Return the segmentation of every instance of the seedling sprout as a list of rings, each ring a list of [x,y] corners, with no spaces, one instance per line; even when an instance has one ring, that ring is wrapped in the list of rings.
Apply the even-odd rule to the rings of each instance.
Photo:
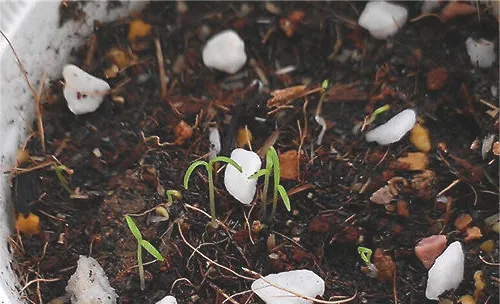
[[[142,235],[139,230],[132,218],[126,214],[125,218],[128,226],[131,232],[136,239],[138,244],[137,252],[138,270],[139,268],[140,286],[141,290],[144,290],[145,288],[144,269],[142,261],[142,248],[146,249],[146,250],[158,260],[163,261],[164,259],[159,251],[150,243],[142,238]]]
[[[177,190],[174,190],[170,189],[172,190],[167,190],[166,193],[168,200],[168,204],[166,205],[171,206],[173,203],[174,199],[180,199],[182,198],[182,194],[181,192]]]
[[[69,186],[69,184],[65,177],[64,177],[62,172],[64,171],[69,173],[72,174],[73,170],[72,170],[67,167],[63,165],[58,165],[53,168],[60,183],[63,188],[70,194],[74,193],[73,192]]]
[[[362,246],[358,247],[358,252],[361,257],[362,261],[363,260],[367,266],[368,268],[371,264],[370,259],[371,259],[372,251],[371,249],[364,247],[360,247]]]
[[[277,206],[278,192],[281,197],[286,208],[289,212],[291,209],[290,202],[289,198],[285,189],[280,183],[280,164],[278,155],[275,149],[271,146],[266,154],[266,168],[260,170],[248,178],[257,178],[264,175],[265,179],[264,184],[264,196],[262,204],[263,210],[263,214],[265,217],[265,212],[267,201],[267,194],[269,182],[269,178],[272,172],[273,176],[274,185],[273,192],[273,204],[270,219],[274,218]]]
[[[211,223],[212,227],[217,227],[215,207],[215,188],[213,178],[213,164],[217,162],[224,162],[231,165],[236,168],[240,172],[242,172],[242,168],[233,160],[227,157],[222,156],[218,156],[207,162],[202,160],[193,162],[188,168],[185,174],[184,179],[184,188],[188,190],[188,185],[190,177],[193,172],[197,167],[201,165],[205,166],[207,172],[209,187],[209,195],[211,215]]]

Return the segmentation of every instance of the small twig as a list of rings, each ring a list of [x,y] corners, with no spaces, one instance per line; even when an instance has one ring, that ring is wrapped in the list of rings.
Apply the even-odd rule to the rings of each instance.
[[[6,36],[2,30],[0,30],[0,34],[5,38],[15,57],[18,65],[30,90],[32,94],[33,98],[36,98],[37,94],[35,90],[29,81],[27,72],[21,62],[19,57],[18,57],[17,53],[14,48],[10,41]]]
[[[30,281],[18,292],[21,293],[32,284],[34,283],[43,282],[54,282],[62,280],[62,278],[58,278],[48,279],[39,278]]]
[[[223,304],[227,301],[231,301],[230,299],[234,298],[234,297],[242,295],[247,293],[254,292],[251,290],[247,290],[245,291],[239,292],[232,295],[225,299],[222,303]]]
[[[41,105],[40,106],[41,100],[45,86],[46,73],[44,72],[43,72],[40,83],[38,89],[37,94],[34,98],[35,102],[35,107],[37,122],[38,132],[43,153],[45,153],[46,149],[44,133],[43,119]]]
[[[396,268],[394,269],[393,278],[393,292],[394,304],[397,304],[398,302],[397,292],[396,283],[396,277],[397,271],[396,273]]]
[[[211,282],[209,282],[209,285],[213,288],[224,297],[225,297],[225,300],[221,303],[226,303],[224,302],[229,301],[234,304],[239,304],[238,302],[233,299],[228,295],[220,288],[218,286]]]
[[[85,58],[83,62],[83,66],[86,71],[89,71],[92,65],[92,63],[97,43],[97,37],[95,33],[92,33],[89,38],[88,43],[88,47],[87,52]]]
[[[441,20],[440,16],[438,14],[432,13],[424,13],[426,14],[422,14],[410,20],[411,24],[413,22],[415,22],[426,17],[428,17],[432,16],[438,18],[440,20]]]
[[[252,244],[255,245],[255,243],[252,237],[252,230],[249,221],[249,215],[247,218],[247,216],[244,210],[243,209],[243,213],[248,229],[249,238]],[[250,214],[255,205],[254,204],[249,212],[249,214]]]
[[[500,266],[500,263],[495,263],[486,261],[480,254],[479,256],[480,260],[487,265],[492,266]]]
[[[438,197],[442,195],[446,192],[452,188],[461,181],[461,179],[457,179],[455,180],[449,185],[438,193],[437,196]]]
[[[161,99],[163,100],[166,98],[167,94],[167,80],[165,72],[164,64],[164,60],[161,46],[160,41],[157,37],[155,40],[156,53],[158,62],[158,65],[160,80]]]
[[[172,285],[169,293],[172,294],[172,292],[175,286],[178,282],[184,281],[188,282],[190,286],[194,286],[189,280],[189,279],[183,277],[183,278],[176,279],[173,283]]]

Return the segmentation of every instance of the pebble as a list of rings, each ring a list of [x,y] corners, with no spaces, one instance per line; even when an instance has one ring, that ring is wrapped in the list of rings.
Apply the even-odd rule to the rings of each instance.
[[[447,249],[436,259],[434,265],[429,269],[426,291],[426,297],[431,300],[438,300],[440,295],[447,290],[456,289],[460,284],[463,279],[464,271],[464,254],[461,243],[457,241],[449,245]]]
[[[470,36],[465,42],[466,46],[471,62],[474,66],[478,66],[480,68],[487,68],[491,67],[496,60],[496,54],[494,48],[494,43],[490,41],[483,39],[476,40]]]
[[[205,66],[221,71],[225,72],[229,74],[233,74],[239,71],[243,67],[247,60],[247,56],[245,52],[245,46],[244,42],[236,32],[232,30],[224,30],[208,40],[203,50],[202,55]]]
[[[248,179],[248,177],[258,171],[262,165],[260,157],[254,152],[239,148],[233,150],[230,158],[240,165],[242,169],[241,173],[231,165],[227,165],[225,170],[224,183],[229,193],[240,202],[244,204],[250,204],[255,196],[257,179]]]
[[[80,254],[75,273],[70,278],[66,288],[66,292],[71,295],[71,303],[76,304],[92,304],[96,303],[107,304],[115,304],[118,296],[115,291],[110,285],[107,277],[104,271],[98,262],[94,258],[81,255]]]
[[[171,296],[167,296],[163,298],[159,301],[155,303],[157,304],[177,304],[177,301],[175,297]]]
[[[446,246],[447,240],[446,235],[434,235],[425,238],[419,241],[415,247],[415,254],[424,265],[427,270],[433,265],[436,258],[442,253]]]
[[[383,1],[371,1],[367,3],[358,20],[359,25],[369,31],[374,38],[382,40],[394,35],[402,28],[406,21],[408,16],[408,12],[406,8],[402,6]]]
[[[381,145],[386,145],[397,142],[409,131],[413,128],[416,122],[416,112],[411,109],[407,109],[392,117],[391,119],[384,124],[373,129],[366,133],[365,137],[366,141],[371,142],[375,141]]]
[[[74,65],[70,64],[63,67],[63,75],[65,82],[63,93],[68,105],[68,109],[76,115],[79,115],[93,112],[97,110],[101,104],[104,97],[110,89],[109,84],[105,81],[91,75]]]
[[[325,284],[324,280],[313,272],[309,270],[301,269],[303,270],[295,270],[271,274],[264,277],[265,280],[284,289],[291,291],[295,293],[313,298],[317,296],[323,296],[325,289]],[[314,302],[305,298],[300,298],[293,294],[284,290],[275,287],[267,283],[261,278],[252,283],[251,288],[266,304],[310,304]]]

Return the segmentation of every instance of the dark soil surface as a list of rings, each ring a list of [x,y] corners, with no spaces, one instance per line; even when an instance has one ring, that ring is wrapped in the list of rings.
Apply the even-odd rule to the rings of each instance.
[[[325,300],[340,300],[352,297],[352,303],[433,303],[425,298],[427,270],[413,252],[418,240],[434,234],[446,234],[449,243],[461,241],[466,255],[464,278],[458,289],[442,295],[457,304],[461,295],[474,295],[474,273],[482,270],[486,288],[477,296],[476,303],[498,303],[499,261],[498,236],[483,220],[498,212],[498,156],[490,151],[484,160],[481,155],[482,138],[499,132],[497,98],[491,95],[491,86],[498,86],[498,63],[486,70],[472,67],[464,44],[467,36],[498,39],[498,21],[481,6],[475,14],[455,18],[445,23],[433,15],[408,23],[389,41],[376,40],[356,24],[364,2],[276,2],[275,11],[263,2],[187,2],[188,11],[180,14],[176,2],[154,2],[138,15],[107,24],[96,23],[94,52],[86,62],[90,43],[75,51],[71,62],[108,81],[113,89],[96,112],[77,117],[67,109],[60,81],[54,81],[42,100],[46,151],[42,151],[39,138],[33,135],[25,147],[31,158],[18,167],[31,169],[14,174],[14,198],[18,211],[36,213],[42,221],[40,234],[13,236],[14,251],[22,284],[38,278],[61,280],[31,284],[25,294],[35,304],[63,296],[68,278],[74,273],[79,255],[90,255],[99,261],[120,297],[118,303],[153,303],[170,293],[181,303],[221,303],[229,296],[249,290],[252,283],[210,262],[206,257],[240,274],[252,277],[243,267],[264,275],[292,269],[310,269],[326,280]],[[223,187],[223,170],[216,174],[217,218],[223,223],[215,230],[209,227],[208,190],[206,175],[202,170],[195,171],[187,191],[181,186],[185,172],[192,161],[208,157],[208,127],[217,127],[221,133],[223,156],[235,148],[237,131],[247,126],[253,136],[251,147],[256,151],[271,141],[278,152],[299,151],[299,177],[281,182],[290,194],[292,212],[287,212],[281,202],[274,220],[260,222],[259,198],[250,207],[239,204]],[[425,171],[395,165],[395,160],[417,150],[406,137],[392,145],[382,146],[364,141],[363,133],[407,108],[414,108],[430,134],[432,148],[426,155],[429,161]],[[200,54],[207,37],[224,29],[235,29],[244,41],[249,61],[234,77],[204,67]],[[321,145],[315,144],[321,129],[314,118],[320,94],[314,93],[291,101],[271,114],[267,102],[273,91],[305,83],[307,90],[318,89],[326,78],[330,84],[321,113],[329,125]],[[146,290],[140,291],[136,263],[136,242],[125,223],[125,214],[132,214],[143,236],[159,249],[166,261],[146,264]],[[371,277],[362,271],[364,264],[357,252],[358,246],[381,250],[389,266],[394,262],[397,271],[386,280]],[[169,207],[169,221],[151,222],[155,207],[166,203],[167,189],[182,190],[183,197]],[[107,54],[111,48],[123,49],[133,58],[112,79],[104,74],[114,64]],[[390,180],[399,184],[394,200],[384,205],[372,203],[369,197]],[[153,26],[151,34],[132,43],[128,40],[129,24],[135,17]],[[454,224],[460,214],[472,215],[471,227],[479,227],[483,236],[469,240]],[[441,66],[448,74],[440,88],[431,91],[428,72]],[[168,89],[162,96],[155,38],[160,41]],[[385,104],[391,107],[360,133],[359,126],[371,112]],[[65,172],[71,195],[63,188],[53,168],[61,163],[72,170],[71,176]],[[304,12],[289,38],[279,24],[300,13]],[[262,303],[251,291],[231,298],[231,303]],[[420,15],[419,2],[406,3],[410,19]],[[181,141],[177,128],[182,120],[193,133]],[[494,250],[485,253],[478,247],[486,240],[495,240]],[[294,71],[279,75],[277,69],[295,65]],[[341,63],[346,50],[356,54]],[[263,81],[268,80],[259,90],[253,80]],[[145,262],[154,261],[152,256],[144,252]],[[407,215],[395,202],[408,208]],[[195,246],[205,257],[193,252]]]

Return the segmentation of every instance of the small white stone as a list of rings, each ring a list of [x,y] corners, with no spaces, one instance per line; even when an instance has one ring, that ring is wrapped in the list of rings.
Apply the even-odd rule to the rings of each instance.
[[[66,288],[66,292],[71,295],[71,304],[115,304],[118,296],[115,291],[110,285],[107,277],[104,271],[97,261],[91,257],[87,257],[80,255],[75,273],[70,278]]]
[[[240,202],[244,204],[250,204],[255,196],[257,179],[248,179],[248,177],[255,173],[260,169],[262,164],[259,156],[255,152],[249,151],[239,148],[233,150],[230,158],[243,168],[241,173],[231,165],[227,165],[225,170],[224,183],[229,193]]]
[[[161,301],[156,302],[156,304],[177,304],[177,301],[175,297],[171,296],[167,296],[160,300]]]
[[[110,88],[109,84],[103,80],[93,76],[87,73],[75,65],[70,64],[63,67],[63,76],[65,80],[65,85],[63,93],[69,108],[74,114],[79,115],[94,112],[101,104],[105,95]]]
[[[324,295],[325,285],[324,280],[313,272],[309,270],[293,270],[291,271],[283,272],[276,274],[271,274],[264,277],[265,280],[272,283],[277,286],[300,295],[314,298],[319,295],[320,296]],[[261,278],[252,283],[251,288],[266,304],[308,304],[313,303],[313,301],[301,298],[291,293],[275,287],[269,284]]]
[[[439,295],[448,290],[456,289],[462,281],[464,272],[464,255],[461,243],[457,241],[449,245],[445,251],[436,259],[434,264],[430,269],[428,273],[428,278],[426,292],[426,298],[433,300],[438,300]]]
[[[366,141],[370,142],[375,141],[382,145],[387,145],[399,141],[406,133],[412,129],[416,122],[416,115],[415,111],[411,109],[407,109],[397,114],[384,124],[375,128],[366,133],[365,137]]]
[[[213,159],[214,158],[219,154],[221,150],[221,146],[220,135],[218,129],[215,127],[211,127],[213,128],[209,128],[209,140],[210,144],[209,153],[209,159]]]
[[[368,30],[373,37],[377,39],[386,39],[390,36],[393,36],[405,23],[407,19],[408,13],[407,9],[405,7],[383,1],[372,1],[367,3],[359,18],[358,23],[360,26]]]
[[[246,62],[247,58],[244,42],[236,32],[232,30],[225,30],[215,35],[209,39],[204,48],[202,55],[204,64],[208,67],[216,69],[230,74],[234,74],[242,68]]]
[[[483,39],[476,40],[469,36],[466,41],[466,48],[472,64],[481,68],[487,68],[491,67],[496,60],[496,56],[494,48],[494,43],[490,41]]]

